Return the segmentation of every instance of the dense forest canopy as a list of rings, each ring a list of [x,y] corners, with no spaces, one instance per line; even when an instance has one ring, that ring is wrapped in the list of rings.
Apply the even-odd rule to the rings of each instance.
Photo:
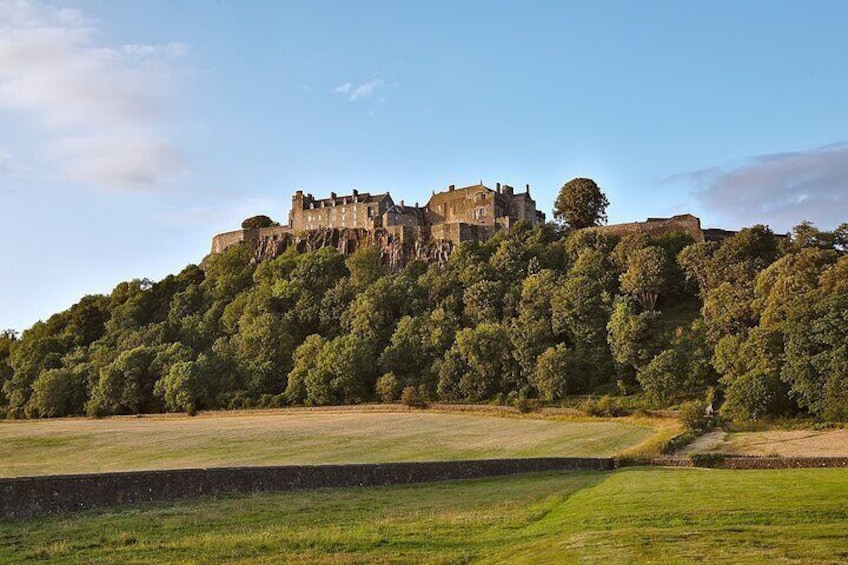
[[[400,272],[387,272],[376,249],[366,247],[347,257],[330,248],[302,254],[290,251],[272,260],[255,263],[250,247],[236,246],[161,281],[135,280],[119,284],[109,295],[86,296],[79,303],[18,335],[10,330],[0,334],[0,414],[11,418],[123,414],[264,406],[343,404],[398,399],[402,391],[424,400],[506,403],[522,398],[557,404],[575,395],[608,394],[638,398],[646,406],[670,406],[688,399],[709,399],[726,417],[742,420],[795,414],[836,421],[848,421],[848,224],[828,233],[802,222],[789,238],[778,238],[763,226],[750,227],[720,243],[694,243],[687,235],[609,237],[590,230],[574,230],[553,225],[522,224],[483,243],[467,242],[458,246],[444,265],[411,262]]]

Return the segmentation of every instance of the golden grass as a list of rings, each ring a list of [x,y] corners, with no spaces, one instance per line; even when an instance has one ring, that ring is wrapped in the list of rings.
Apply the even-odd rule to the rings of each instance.
[[[0,477],[154,469],[227,466],[347,463],[556,456],[611,456],[650,440],[655,433],[666,434],[666,419],[594,419],[560,411],[522,415],[507,410],[488,408],[441,407],[424,411],[392,407],[371,407],[206,413],[196,417],[165,415],[108,418],[97,420],[78,418],[31,421],[0,422]]]
[[[759,431],[730,432],[716,431],[699,438],[688,447],[683,453],[720,453],[763,456],[779,455],[785,457],[799,456],[804,457],[848,457],[848,429],[816,430],[795,430],[775,429]]]

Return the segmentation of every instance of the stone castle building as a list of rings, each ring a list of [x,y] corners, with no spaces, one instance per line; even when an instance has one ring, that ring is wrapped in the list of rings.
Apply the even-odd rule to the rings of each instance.
[[[434,193],[424,207],[406,205],[403,200],[396,204],[389,193],[374,195],[353,190],[351,195],[341,196],[331,192],[328,198],[318,199],[299,190],[293,197],[288,227],[295,233],[325,228],[338,229],[354,228],[373,229],[403,226],[407,227],[430,228],[431,236],[435,227],[438,238],[452,240],[458,243],[466,239],[486,239],[498,230],[507,230],[517,221],[544,222],[545,215],[536,209],[535,201],[531,198],[528,184],[525,192],[516,194],[512,186],[498,184],[492,189],[480,184],[460,188],[450,185],[447,191]],[[440,228],[449,225],[459,226],[457,230]],[[474,232],[472,237],[455,236]]]
[[[303,252],[331,245],[343,253],[350,253],[363,244],[379,247],[390,266],[401,266],[411,259],[422,259],[429,262],[445,260],[455,245],[468,240],[485,241],[500,230],[508,230],[517,222],[544,223],[545,215],[538,210],[527,185],[524,192],[516,193],[513,187],[497,183],[494,190],[481,184],[457,188],[451,184],[445,192],[435,192],[424,206],[408,205],[402,200],[396,204],[389,193],[373,194],[353,190],[351,194],[341,196],[331,192],[328,198],[317,198],[298,189],[293,198],[288,224],[238,230],[217,235],[213,238],[212,253],[218,253],[231,246],[244,242],[250,242],[258,259],[276,256],[292,245]]]

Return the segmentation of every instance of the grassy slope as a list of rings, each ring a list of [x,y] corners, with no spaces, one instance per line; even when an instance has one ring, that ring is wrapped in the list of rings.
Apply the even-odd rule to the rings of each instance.
[[[441,460],[471,458],[559,456],[610,456],[649,439],[656,427],[668,426],[668,422],[636,422],[625,420],[562,421],[536,418],[509,418],[476,414],[438,413],[426,411],[372,412],[365,410],[293,411],[212,414],[195,418],[177,417],[111,418],[100,420],[72,419],[9,422],[0,420],[0,477],[63,473],[218,466]]]
[[[848,471],[840,469],[749,471],[632,468],[611,473],[556,473],[449,483],[366,489],[341,489],[187,501],[11,524],[0,524],[0,563],[27,563],[50,559],[51,563],[279,563],[631,563],[635,562],[838,563],[848,558]]]

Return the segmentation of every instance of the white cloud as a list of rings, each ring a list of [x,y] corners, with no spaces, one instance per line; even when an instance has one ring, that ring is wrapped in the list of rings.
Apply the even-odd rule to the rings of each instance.
[[[334,89],[335,92],[347,96],[350,101],[354,102],[358,100],[372,98],[377,91],[386,87],[387,85],[386,81],[377,77],[373,77],[357,86],[349,82],[342,84]],[[385,98],[380,98],[380,102],[385,101]]]
[[[736,165],[710,168],[675,177],[686,181],[694,186],[694,195],[705,210],[717,214],[725,221],[739,222],[740,226],[763,222],[782,232],[805,220],[810,220],[823,229],[828,229],[848,220],[848,141],[803,151],[770,154],[758,156]]]
[[[28,112],[45,136],[45,155],[70,180],[104,185],[111,188],[143,190],[156,188],[183,168],[181,155],[163,133],[168,104],[177,82],[174,62],[186,54],[188,48],[185,44],[104,46],[97,44],[98,24],[77,10],[53,7],[31,0],[0,0],[0,108]]]

